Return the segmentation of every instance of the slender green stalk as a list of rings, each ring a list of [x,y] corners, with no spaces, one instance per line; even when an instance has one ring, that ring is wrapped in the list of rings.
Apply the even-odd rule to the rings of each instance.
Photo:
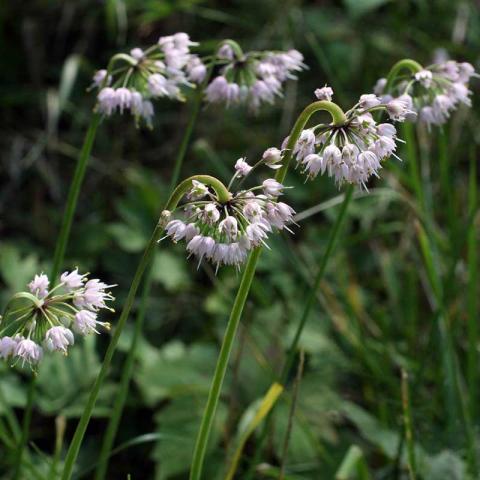
[[[117,433],[124,406],[128,393],[131,378],[135,361],[135,353],[141,333],[152,282],[152,268],[150,267],[145,275],[140,307],[136,317],[133,337],[125,363],[122,370],[122,374],[118,393],[116,395],[109,421],[104,437],[99,457],[99,460],[95,476],[95,480],[103,480],[107,472],[108,462],[111,452],[114,440]]]
[[[477,232],[473,223],[469,226],[467,243],[468,281],[467,301],[468,323],[468,340],[469,344],[468,353],[468,373],[467,375],[470,392],[469,399],[470,412],[472,419],[476,419],[478,396],[478,303],[477,295],[478,275]],[[476,167],[477,158],[473,149],[471,156],[470,163],[469,186],[469,196],[468,200],[469,208],[469,212],[474,212],[477,207],[477,190]]]
[[[150,263],[156,245],[162,234],[166,223],[170,217],[170,211],[176,208],[179,201],[192,186],[192,180],[198,180],[212,187],[216,192],[220,202],[224,203],[229,200],[230,194],[224,185],[217,179],[208,175],[198,175],[189,178],[180,183],[170,197],[163,211],[138,265],[133,279],[122,311],[103,360],[101,368],[94,383],[66,455],[64,468],[61,480],[70,480],[82,441],[92,414],[101,386],[108,372],[119,339],[130,313],[137,291],[145,270]]]
[[[408,378],[407,372],[402,369],[401,378],[402,401],[405,436],[407,445],[408,461],[408,465],[410,480],[416,480],[416,467],[415,450],[412,427],[412,418],[410,400]]]
[[[33,374],[30,380],[28,392],[27,397],[27,402],[26,407],[24,412],[24,416],[22,424],[22,432],[19,445],[16,452],[15,466],[13,480],[19,480],[21,477],[21,471],[23,455],[28,439],[34,401],[35,392],[36,378]]]
[[[93,113],[91,120],[76,166],[73,179],[70,188],[64,213],[60,232],[57,241],[54,256],[50,279],[55,282],[62,266],[74,216],[76,209],[79,195],[90,156],[91,151],[95,138],[97,130],[101,117],[98,113]]]
[[[261,252],[261,248],[257,248],[250,255],[243,273],[238,292],[233,305],[227,326],[209,393],[205,410],[202,419],[193,454],[192,464],[190,472],[190,480],[200,480],[207,446],[222,386],[237,328],[255,271],[257,262]],[[280,184],[284,182],[293,154],[293,150],[302,132],[310,118],[317,111],[329,111],[335,125],[340,126],[346,121],[345,113],[335,103],[326,101],[319,101],[308,105],[298,117],[290,134],[282,167],[278,170],[275,178]]]
[[[204,458],[207,446],[207,442],[214,418],[220,395],[223,382],[228,365],[229,358],[243,309],[255,272],[257,262],[261,252],[261,248],[256,248],[249,257],[242,278],[229,319],[225,333],[208,397],[206,409],[203,415],[201,424],[195,447],[193,459],[190,474],[190,480],[200,480]]]

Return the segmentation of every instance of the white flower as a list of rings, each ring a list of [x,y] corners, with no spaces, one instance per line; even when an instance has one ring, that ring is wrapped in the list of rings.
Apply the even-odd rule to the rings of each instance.
[[[97,314],[91,311],[85,310],[81,310],[76,313],[73,325],[74,330],[78,333],[84,336],[93,333],[100,333],[96,330],[97,320]]]
[[[262,184],[263,190],[265,194],[269,197],[277,197],[282,194],[284,187],[281,183],[278,182],[274,179],[266,179]]]
[[[236,240],[238,233],[238,223],[235,217],[231,216],[226,216],[224,220],[219,223],[219,231],[226,236],[228,240]]]
[[[165,229],[168,236],[170,236],[173,242],[176,243],[184,238],[186,233],[187,225],[181,220],[176,219],[171,221],[166,225]]]
[[[229,60],[229,61],[233,60],[235,56],[232,48],[229,44],[225,43],[226,44],[221,45],[217,52],[217,57],[220,59],[225,60]]]
[[[312,178],[316,177],[320,171],[324,172],[326,168],[326,164],[321,156],[317,154],[314,153],[307,155],[303,161],[305,168],[308,172],[308,175]]]
[[[281,162],[282,158],[282,151],[277,148],[273,147],[272,147],[270,148],[269,148],[263,153],[262,158],[265,164],[269,167],[273,169],[278,169],[282,166],[277,164]]]
[[[100,70],[96,71],[93,77],[93,80],[92,87],[96,87],[98,88],[101,86],[105,85],[109,85],[111,82],[111,77],[110,75],[106,82],[107,70],[103,69]]]
[[[134,59],[138,61],[144,58],[144,53],[142,49],[140,48],[135,48],[131,50],[130,51],[130,56],[134,58]]]
[[[279,230],[283,229],[287,223],[293,222],[293,215],[295,212],[290,206],[282,202],[274,203],[269,202],[265,205],[266,213],[266,217],[269,223]]]
[[[98,103],[98,109],[100,113],[110,116],[115,110],[117,106],[117,100],[116,93],[114,89],[109,87],[105,87],[100,90],[97,97]]]
[[[299,161],[303,160],[306,156],[314,152],[316,138],[314,133],[312,129],[303,130],[298,141],[297,142],[293,150],[293,154],[296,158]]]
[[[66,355],[67,351],[67,347],[74,344],[74,337],[72,332],[68,328],[61,326],[56,326],[51,328],[46,332],[45,341],[45,345],[48,350],[53,351],[55,350],[64,352]]]
[[[389,115],[392,120],[402,121],[405,120],[406,116],[413,113],[415,113],[408,109],[408,101],[397,98],[398,99],[394,99],[387,103],[386,107]]]
[[[142,115],[143,103],[143,98],[141,94],[137,91],[131,91],[130,107],[132,115]]]
[[[433,125],[437,125],[439,123],[438,122],[433,109],[431,106],[425,106],[420,109],[419,116],[420,121],[427,125],[428,129],[429,128]]]
[[[26,360],[26,362],[32,364],[36,364],[42,359],[43,355],[43,349],[33,341],[29,339],[20,339],[17,344],[15,350],[14,355],[23,359],[23,364]]]
[[[243,215],[251,222],[255,222],[259,221],[262,217],[263,213],[262,208],[259,203],[255,200],[251,200],[246,203],[243,209]]]
[[[140,116],[146,121],[147,125],[151,127],[154,114],[154,108],[152,102],[148,100],[144,100],[142,103],[141,111],[140,112]]]
[[[131,105],[132,96],[132,92],[128,89],[123,87],[115,90],[116,107],[117,105],[120,109],[120,113],[123,113],[124,109],[129,109]]]
[[[243,177],[249,174],[249,173],[253,167],[248,164],[245,160],[244,158],[239,158],[236,162],[234,167],[237,173],[238,178],[239,177]]]
[[[386,136],[380,136],[372,148],[372,150],[379,158],[383,158],[388,156],[392,154],[396,149],[396,144],[394,140],[390,137]]]
[[[47,276],[43,273],[39,275],[35,275],[34,279],[27,285],[31,293],[35,295],[37,298],[41,299],[45,298],[48,294],[49,280]]]
[[[194,200],[198,200],[204,197],[208,194],[208,187],[204,184],[203,183],[196,180],[192,180],[192,188],[189,192],[187,196],[189,199]]]
[[[360,96],[359,104],[360,108],[367,109],[369,109],[378,106],[381,102],[381,101],[376,95],[372,94],[365,94]]]
[[[247,226],[246,231],[247,237],[254,246],[256,246],[263,242],[267,238],[269,229],[269,225],[263,222],[258,223],[253,223]]]
[[[15,339],[8,336],[3,336],[5,337],[0,338],[0,358],[5,359],[9,357],[14,355],[16,349],[17,343]]]
[[[462,83],[467,84],[472,76],[477,76],[474,68],[471,64],[466,62],[463,62],[458,64],[458,82]]]
[[[333,90],[331,87],[325,86],[324,87],[316,89],[314,93],[317,99],[320,100],[331,101],[334,94]]]
[[[218,76],[207,86],[205,93],[207,101],[211,103],[225,103],[227,106],[238,101],[240,98],[240,88],[238,84],[234,83],[229,83],[224,76]]]
[[[472,93],[467,86],[461,83],[457,82],[452,84],[449,93],[456,104],[457,102],[462,103],[470,107],[472,105],[470,97]]]
[[[255,110],[259,108],[262,103],[266,103],[273,104],[275,100],[275,95],[278,89],[276,85],[263,80],[258,80],[250,87],[249,92],[250,106]]]
[[[112,298],[110,294],[106,292],[106,288],[111,287],[111,286],[104,283],[97,279],[92,279],[87,281],[83,290],[75,292],[73,302],[77,308],[84,308],[95,311],[105,308],[108,308],[105,302],[107,300],[111,300]]]
[[[386,86],[387,84],[387,79],[385,78],[380,78],[376,83],[373,90],[374,94],[379,96],[383,94]]]
[[[61,276],[60,275],[60,280],[68,291],[70,292],[77,289],[82,287],[85,282],[86,275],[82,275],[78,272],[78,268],[69,272],[63,272]]]
[[[323,154],[324,162],[328,165],[336,165],[340,163],[342,156],[342,154],[340,150],[336,145],[331,144],[324,148]]]
[[[147,82],[150,93],[154,96],[159,96],[159,97],[168,95],[167,84],[167,80],[162,74],[156,73],[149,76]]]
[[[396,129],[394,125],[387,123],[382,123],[384,124],[379,124],[377,127],[377,131],[378,135],[382,136],[386,136],[392,138],[397,134]]]
[[[199,257],[200,262],[204,256],[208,259],[211,258],[214,251],[215,245],[214,239],[208,236],[196,235],[187,245],[187,251]]]
[[[189,60],[186,65],[186,70],[188,75],[188,79],[193,82],[197,84],[202,83],[205,78],[207,73],[207,69],[203,62],[202,62],[198,56],[192,56]]]
[[[214,224],[218,221],[220,217],[220,213],[218,209],[214,203],[210,203],[206,205],[205,206],[202,213],[202,217],[205,222],[206,223],[210,225]]]
[[[433,80],[433,75],[431,71],[425,69],[415,73],[414,78],[422,85],[426,88],[430,88],[432,84]]]

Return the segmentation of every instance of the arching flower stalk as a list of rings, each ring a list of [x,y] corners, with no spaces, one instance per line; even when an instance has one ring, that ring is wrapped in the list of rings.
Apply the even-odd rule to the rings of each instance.
[[[414,61],[406,59],[398,62],[392,69],[388,78],[381,78],[375,86],[374,93],[383,96],[384,101],[395,99],[406,102],[408,108],[416,112],[418,116],[409,116],[407,120],[417,120],[429,128],[433,125],[439,126],[446,123],[452,112],[461,105],[472,106],[470,97],[472,93],[469,89],[469,81],[474,76],[478,77],[473,66],[469,63],[450,60],[425,67]]]
[[[98,332],[99,326],[109,330],[110,324],[97,319],[99,310],[107,309],[113,311],[106,303],[114,299],[107,289],[115,286],[106,284],[97,279],[88,279],[87,274],[79,274],[77,269],[71,272],[64,272],[56,286],[50,289],[50,282],[46,274],[37,275],[28,285],[28,291],[15,294],[10,301],[0,323],[0,357],[14,364],[27,362],[33,370],[43,357],[44,351],[59,351],[67,355],[69,346],[74,345],[74,333],[83,336]]]
[[[285,52],[279,51],[252,51],[245,54],[237,43],[227,39],[218,49],[216,63],[221,65],[219,73],[206,88],[206,99],[207,103],[222,104],[228,106],[238,104],[246,104],[252,111],[257,111],[262,104],[266,103],[273,104],[276,97],[282,96],[282,89],[284,82],[288,79],[296,79],[295,73],[307,68],[303,61],[303,55],[298,51],[293,49]]]
[[[166,237],[170,237],[173,242],[185,241],[188,254],[197,256],[199,263],[204,259],[214,264],[217,270],[222,265],[231,265],[239,269],[246,259],[249,251],[261,245],[265,245],[269,234],[277,230],[288,229],[287,224],[292,222],[294,211],[290,206],[276,199],[282,194],[285,186],[270,177],[260,185],[249,189],[240,189],[221,199],[211,188],[199,181],[193,179],[191,188],[185,193],[186,203],[180,207],[182,218],[171,219],[165,227]],[[269,149],[254,167],[249,166],[244,159],[239,159],[235,166],[236,171],[229,184],[229,190],[237,181],[239,186],[253,169],[267,162],[271,162],[272,152],[280,152],[276,149]],[[169,217],[174,212],[168,212]]]
[[[377,111],[385,111],[389,116],[391,120],[403,121],[411,112],[405,102],[393,99],[386,102],[373,94],[367,94],[361,96],[358,102],[349,110],[345,114],[345,121],[338,126],[334,123],[318,124],[302,131],[300,137],[293,150],[293,154],[298,166],[309,179],[313,179],[319,174],[326,174],[334,179],[338,187],[347,184],[358,185],[366,189],[366,185],[369,179],[373,175],[378,177],[378,172],[382,167],[382,163],[391,156],[398,158],[395,153],[398,140],[395,127],[390,123],[377,123],[372,114]],[[324,87],[315,91],[316,96],[321,100],[330,101],[333,95],[333,90],[329,87]],[[290,137],[286,137],[282,149],[286,148]]]
[[[93,78],[92,88],[99,88],[97,97],[98,103],[96,108],[99,113],[109,116],[117,112],[122,113],[128,110],[135,118],[137,125],[141,120],[151,127],[154,114],[152,99],[164,97],[181,101],[185,99],[182,91],[185,87],[192,88],[203,81],[207,73],[207,68],[196,54],[190,53],[190,48],[199,44],[190,40],[188,34],[180,32],[170,36],[161,37],[156,44],[144,50],[137,48],[132,49],[129,54],[118,54],[111,58],[108,69],[97,71]]]

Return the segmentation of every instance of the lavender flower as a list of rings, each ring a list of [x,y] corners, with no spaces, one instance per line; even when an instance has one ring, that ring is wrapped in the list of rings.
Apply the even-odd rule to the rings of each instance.
[[[103,309],[111,309],[106,303],[114,299],[107,289],[113,286],[105,284],[97,279],[88,279],[87,274],[81,274],[76,269],[70,272],[64,272],[60,277],[60,282],[54,288],[49,288],[50,282],[46,274],[35,275],[34,279],[28,285],[29,291],[35,296],[19,294],[12,298],[6,311],[0,322],[0,358],[9,361],[13,364],[20,361],[23,366],[26,362],[34,369],[43,357],[44,351],[59,351],[66,355],[70,346],[74,344],[75,339],[72,330],[81,335],[86,335],[92,332],[98,333],[97,326],[102,326],[108,329],[110,324],[97,321],[98,312]],[[12,308],[12,304],[18,303],[18,307]]]
[[[183,90],[187,88],[193,88],[204,80],[206,73],[206,67],[198,56],[190,52],[190,48],[199,44],[191,41],[186,33],[181,32],[170,36],[160,38],[158,43],[145,50],[138,48],[133,48],[129,54],[113,56],[111,64],[120,67],[113,69],[109,76],[106,69],[95,72],[92,87],[98,89],[96,110],[106,116],[110,116],[117,112],[121,114],[128,111],[133,115],[137,124],[142,122],[151,127],[154,114],[153,99],[165,97],[174,100],[184,101]]]
[[[394,102],[401,101],[407,104],[407,108],[418,114],[414,116],[407,114],[405,118],[410,121],[418,118],[419,122],[425,124],[429,128],[433,125],[441,125],[447,122],[452,112],[456,110],[461,104],[471,107],[471,92],[468,87],[471,77],[478,76],[471,64],[448,60],[430,66],[411,74],[408,78],[401,77],[393,84],[388,92],[384,92],[386,85],[386,79],[379,80],[374,90],[377,95],[385,94],[383,100],[390,101],[392,112],[400,105]]]
[[[262,185],[232,193],[228,202],[221,202],[214,191],[202,184],[202,198],[198,198],[199,182],[194,181],[191,189],[186,195],[188,202],[178,210],[183,211],[182,218],[171,219],[165,226],[166,235],[175,243],[185,240],[187,253],[197,256],[200,262],[204,259],[214,264],[217,269],[222,265],[231,265],[237,268],[245,261],[250,250],[266,242],[269,234],[276,230],[288,229],[288,224],[292,222],[294,210],[285,203],[277,201],[277,197],[282,193],[284,186],[273,179],[266,179]],[[266,162],[263,158],[253,167],[248,165],[243,158],[238,160],[235,165],[235,172],[230,183],[229,189],[236,180],[242,182],[253,168]],[[204,195],[203,187],[208,189]],[[258,189],[263,192],[257,194]]]
[[[320,174],[325,174],[333,178],[338,186],[348,183],[360,185],[365,188],[368,181],[372,175],[377,176],[383,162],[391,156],[395,156],[396,144],[396,128],[390,123],[377,124],[371,113],[378,110],[386,111],[392,119],[401,121],[410,113],[408,102],[403,99],[394,100],[384,103],[375,94],[366,94],[361,96],[356,105],[346,113],[346,120],[343,125],[321,124],[303,131],[293,150],[293,155],[302,171],[311,179]],[[288,141],[288,137],[283,144],[284,149]]]
[[[275,52],[271,51],[242,53],[234,50],[228,43],[224,43],[217,51],[217,59],[222,65],[218,75],[211,81],[206,90],[205,97],[208,103],[224,104],[228,106],[236,104],[247,104],[251,110],[256,111],[265,103],[273,104],[277,96],[282,96],[282,84],[288,79],[296,79],[295,73],[304,70],[303,55],[294,49],[286,52]]]

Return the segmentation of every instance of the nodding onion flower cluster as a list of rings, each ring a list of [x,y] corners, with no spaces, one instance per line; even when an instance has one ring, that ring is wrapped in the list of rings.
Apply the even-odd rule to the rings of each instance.
[[[145,50],[138,48],[132,49],[129,54],[119,54],[113,57],[109,70],[99,70],[94,74],[92,88],[98,88],[97,103],[97,111],[107,116],[120,112],[129,111],[135,118],[137,124],[142,120],[150,127],[154,113],[154,108],[151,99],[165,97],[176,100],[183,100],[182,87],[193,87],[203,81],[207,72],[206,67],[197,55],[190,53],[190,48],[199,44],[191,41],[188,34],[180,32],[170,36],[159,37],[158,43]],[[122,64],[117,67],[118,62]]]
[[[221,202],[215,192],[201,182],[192,179],[192,187],[186,195],[187,201],[181,208],[183,212],[183,219],[172,219],[165,226],[166,235],[175,243],[185,239],[187,252],[199,258],[199,265],[204,258],[218,268],[223,265],[231,265],[239,269],[241,264],[245,261],[250,250],[261,245],[266,245],[266,240],[271,232],[285,229],[290,232],[287,225],[293,221],[294,210],[286,203],[278,201],[277,197],[281,195],[285,187],[274,179],[268,178],[260,186],[231,193],[228,201]],[[266,160],[269,154],[253,166],[248,165],[243,158],[236,162],[235,173],[229,185],[229,190],[234,182],[240,179],[239,187],[248,173]],[[171,212],[167,212],[168,218],[171,218]]]
[[[441,125],[447,122],[450,115],[461,104],[471,106],[471,92],[468,87],[470,78],[477,75],[472,65],[466,62],[462,63],[451,60],[441,63],[432,65],[407,76],[398,76],[392,86],[386,91],[387,82],[385,78],[379,80],[374,89],[375,94],[384,96],[387,101],[395,97],[406,102],[411,110],[417,113],[419,122],[425,124],[429,128],[433,125]],[[416,116],[411,116],[406,120],[415,120]]]
[[[366,189],[366,184],[371,175],[378,176],[378,172],[382,167],[382,162],[393,155],[398,158],[395,154],[397,140],[395,127],[389,123],[377,124],[371,113],[377,111],[386,111],[392,120],[403,121],[407,115],[411,114],[407,104],[401,100],[394,99],[384,104],[375,94],[367,94],[361,96],[356,105],[344,114],[346,118],[342,125],[328,124],[319,124],[314,127],[303,131],[292,153],[298,165],[309,179],[313,179],[320,173],[333,177],[338,186],[348,183],[358,185]],[[319,100],[331,101],[333,90],[328,86],[316,90],[315,94]],[[282,148],[286,147],[288,140],[288,136],[284,141]]]
[[[59,351],[67,355],[68,347],[74,344],[74,333],[84,336],[98,332],[98,326],[109,329],[109,323],[97,321],[98,312],[104,308],[113,311],[106,303],[114,299],[107,289],[115,286],[106,284],[97,279],[88,279],[87,274],[81,274],[76,269],[70,272],[65,272],[61,275],[59,284],[50,289],[50,282],[46,274],[36,275],[28,285],[28,292],[17,293],[10,302],[5,313],[0,322],[0,357],[14,364],[20,361],[24,365],[26,361],[33,369],[42,359],[44,351]]]
[[[276,96],[282,96],[282,84],[288,79],[296,79],[294,74],[307,67],[303,62],[303,55],[298,51],[293,49],[285,52],[268,51],[243,53],[239,48],[234,48],[227,42],[219,47],[217,54],[217,62],[223,65],[218,76],[213,79],[206,89],[206,102],[211,103],[225,104],[227,106],[234,104],[247,104],[252,111],[257,111],[260,106],[265,103],[273,104]]]

